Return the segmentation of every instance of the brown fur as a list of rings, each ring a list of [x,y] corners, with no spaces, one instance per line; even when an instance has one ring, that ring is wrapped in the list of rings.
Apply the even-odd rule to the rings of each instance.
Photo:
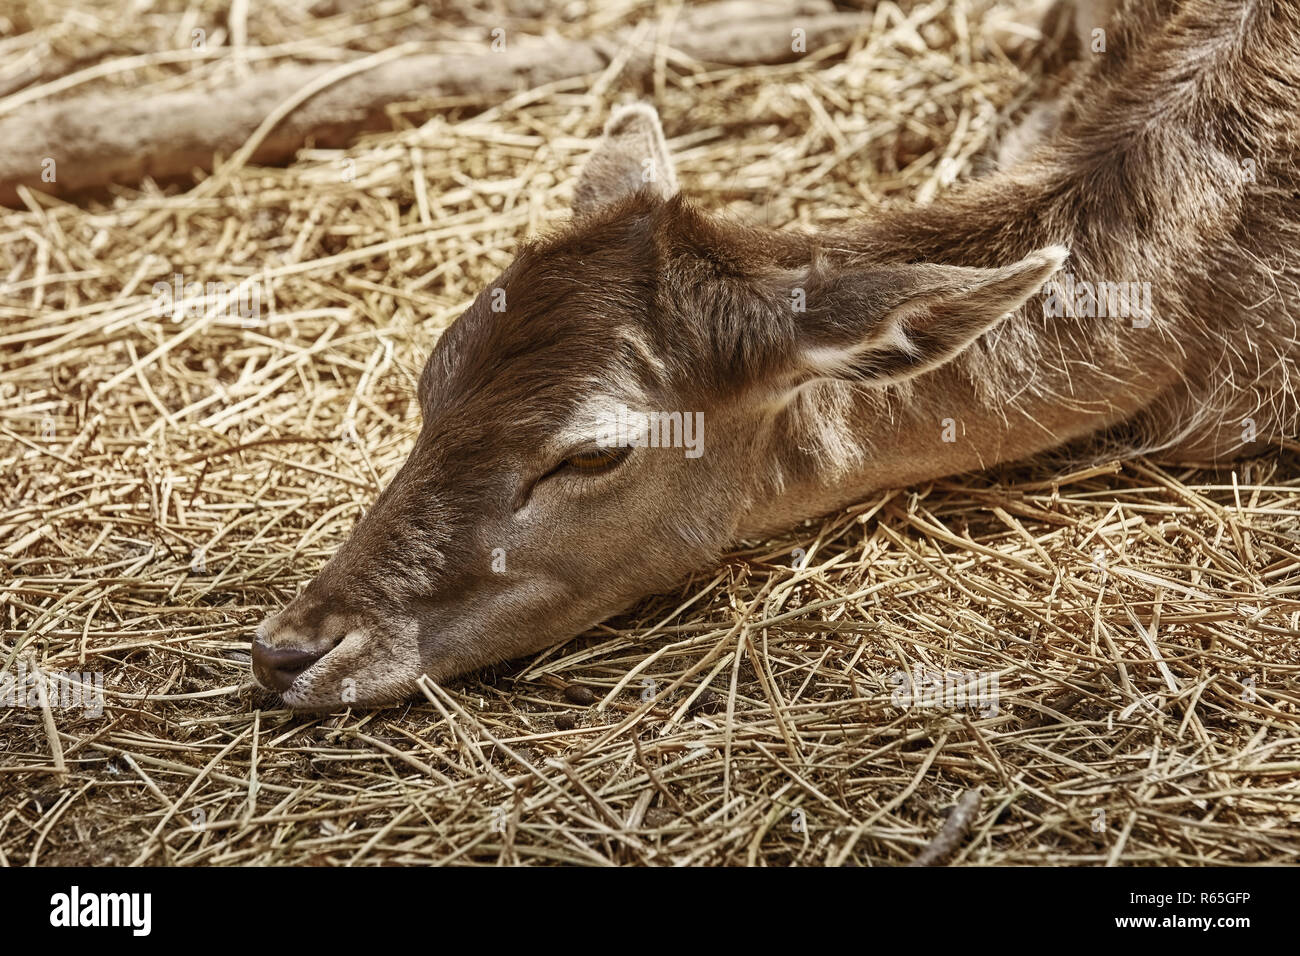
[[[576,223],[562,235],[529,247],[439,341],[419,384],[424,424],[408,461],[323,572],[261,631],[261,645],[324,655],[284,689],[292,707],[379,703],[405,696],[420,672],[439,679],[561,641],[713,560],[739,537],[773,530],[852,502],[871,490],[979,468],[1087,439],[1110,454],[1161,451],[1203,459],[1252,452],[1297,431],[1295,302],[1300,299],[1300,11],[1282,0],[1127,0],[1107,22],[1108,46],[1059,101],[1042,140],[1011,168],[958,188],[930,206],[899,208],[841,234],[816,236],[745,228],[708,216],[679,197],[656,118],[644,108],[617,113],[576,191]],[[640,449],[606,474],[583,475],[562,464],[594,394],[654,409],[700,410],[707,421],[707,453],[693,461],[666,449]],[[1146,328],[1122,318],[1048,317],[1039,288],[1061,262],[1068,247],[1067,269],[1080,279],[1149,282],[1155,312]],[[959,430],[955,443],[939,438],[946,418]],[[495,288],[505,292],[505,311],[492,311]],[[285,685],[258,663],[254,670],[271,685]],[[1243,160],[1254,162],[1255,182],[1243,177]],[[798,289],[807,301],[803,312],[790,305]],[[1243,440],[1248,418],[1258,437]]]

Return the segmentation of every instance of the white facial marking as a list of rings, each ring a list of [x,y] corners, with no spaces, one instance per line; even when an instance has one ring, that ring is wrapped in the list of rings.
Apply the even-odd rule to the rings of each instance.
[[[611,447],[628,444],[648,432],[649,420],[647,415],[629,406],[627,400],[605,395],[597,395],[586,400],[556,437],[556,443],[561,450],[589,443],[606,447]]]

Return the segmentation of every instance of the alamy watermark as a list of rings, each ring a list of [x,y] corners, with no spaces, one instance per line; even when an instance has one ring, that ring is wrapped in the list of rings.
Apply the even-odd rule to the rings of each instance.
[[[136,937],[149,936],[151,931],[152,894],[147,892],[100,893],[82,892],[78,885],[73,885],[68,892],[53,894],[50,899],[51,910],[49,918],[50,925],[57,928],[100,927],[128,927]]]
[[[233,319],[238,318],[245,329],[265,324],[265,315],[271,301],[270,283],[251,278],[234,284],[222,281],[208,282],[185,282],[182,274],[175,272],[171,282],[161,281],[153,283],[151,313],[156,317],[170,317],[174,323],[180,323],[188,317],[199,317],[215,310],[218,315]]]
[[[913,676],[900,670],[891,675],[890,683],[895,686],[890,699],[895,707],[906,709],[914,707],[943,708],[968,708],[977,710],[982,716],[991,717],[998,713],[999,695],[999,676],[997,672],[958,671],[954,670],[940,671],[921,669]]]
[[[1047,283],[1048,292],[1043,305],[1045,317],[1056,318],[1066,316],[1074,318],[1132,318],[1134,328],[1145,328],[1150,326],[1153,316],[1151,283],[1142,281],[1097,281],[1077,280],[1071,272]]]
[[[603,447],[620,447],[682,448],[686,458],[698,458],[703,454],[704,432],[704,412],[660,411],[644,412],[630,409],[621,403],[617,406],[613,420],[603,426],[597,438],[598,444]]]
[[[45,673],[37,669],[28,670],[26,665],[20,661],[14,674],[0,674],[0,706],[12,708],[42,709],[42,695],[50,708],[65,709],[82,708],[86,717],[100,717],[104,710],[104,672],[74,672],[62,671]]]

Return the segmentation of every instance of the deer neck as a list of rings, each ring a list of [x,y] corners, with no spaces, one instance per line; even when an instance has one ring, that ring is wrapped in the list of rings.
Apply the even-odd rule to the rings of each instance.
[[[837,380],[813,383],[765,419],[751,464],[760,484],[739,524],[738,537],[754,537],[852,504],[879,489],[912,485],[1029,457],[1130,419],[1178,382],[1178,369],[1169,362],[1151,361],[1150,350],[1159,337],[1123,318],[1052,317],[1044,309],[1046,293],[1034,296],[952,362],[898,385],[872,389]],[[1011,260],[1040,245],[1062,241],[1073,249],[1067,268],[1097,270],[1100,253],[1088,235],[1055,235],[1045,223],[1060,221],[1041,192],[983,183],[951,202],[897,213],[850,238],[854,254],[979,265]],[[1114,275],[1122,266],[1112,261],[1091,274]]]

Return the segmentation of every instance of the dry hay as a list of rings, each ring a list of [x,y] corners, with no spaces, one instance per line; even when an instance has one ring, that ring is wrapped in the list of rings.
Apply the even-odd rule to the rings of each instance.
[[[808,229],[841,223],[890,198],[934,195],[969,167],[1042,81],[1039,56],[1005,53],[990,37],[987,0],[877,7],[858,41],[779,67],[717,70],[664,53],[645,89],[610,72],[518,96],[506,103],[434,103],[432,120],[337,152],[307,151],[290,168],[225,170],[211,188],[120,190],[111,201],[78,206],[41,198],[0,217],[0,629],[0,666],[105,673],[103,716],[52,705],[0,709],[0,862],[15,864],[481,863],[901,864],[920,856],[965,793],[942,848],[956,864],[1235,864],[1292,861],[1299,846],[1300,482],[1293,453],[1219,474],[1146,462],[1061,474],[1045,463],[885,494],[778,540],[735,551],[723,565],[550,652],[435,688],[410,706],[321,717],[291,715],[248,682],[249,629],[308,581],[403,458],[417,428],[414,380],[433,341],[525,237],[563,221],[574,172],[612,103],[652,97],[677,150],[684,187],[707,206]],[[268,322],[249,328],[217,307],[179,321],[153,314],[152,285],[179,272],[196,282],[258,280],[270,290]],[[406,0],[382,5],[335,4],[328,30],[309,20],[292,27],[339,57],[426,21]],[[998,708],[894,706],[898,671],[997,674]],[[109,59],[132,39],[114,7],[56,8],[31,36],[56,39],[74,64],[89,36],[109,36]],[[564,23],[534,22],[580,35],[651,16],[651,6],[571,6]],[[191,69],[152,65],[111,82],[206,84],[234,65],[218,56]],[[288,5],[254,5],[245,28],[251,50],[283,40]],[[137,34],[186,35],[180,13]],[[494,15],[473,11],[449,22],[482,31]]]

